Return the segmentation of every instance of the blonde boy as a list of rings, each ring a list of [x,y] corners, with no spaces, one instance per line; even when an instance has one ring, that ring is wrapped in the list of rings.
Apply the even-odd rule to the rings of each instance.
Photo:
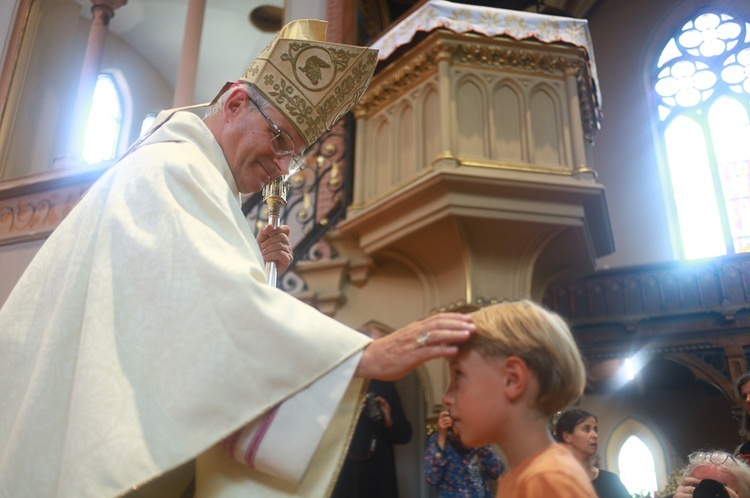
[[[498,304],[479,310],[471,315],[477,329],[469,341],[460,346],[460,353],[449,362],[451,379],[443,400],[467,445],[476,446],[493,443],[500,446],[509,464],[509,470],[500,480],[497,491],[497,498],[597,497],[582,467],[565,447],[554,443],[548,429],[548,422],[551,416],[580,397],[585,386],[585,369],[579,352],[570,331],[562,318],[529,301]]]

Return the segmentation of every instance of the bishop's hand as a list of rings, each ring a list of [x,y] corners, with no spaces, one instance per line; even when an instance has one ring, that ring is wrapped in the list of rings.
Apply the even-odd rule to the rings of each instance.
[[[283,274],[293,261],[293,252],[289,238],[290,228],[286,225],[282,225],[274,229],[271,225],[267,225],[258,234],[257,239],[265,263],[274,262],[276,265],[278,275]]]
[[[452,356],[458,353],[458,343],[465,342],[475,328],[470,316],[457,313],[440,313],[410,324],[370,343],[365,348],[355,374],[356,377],[392,381],[402,377],[419,365],[431,359]]]

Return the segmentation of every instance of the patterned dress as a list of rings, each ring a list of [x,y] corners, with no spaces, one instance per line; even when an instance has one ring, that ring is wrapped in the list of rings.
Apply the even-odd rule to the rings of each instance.
[[[504,466],[490,446],[484,446],[476,448],[468,448],[450,440],[446,441],[445,450],[441,450],[437,443],[438,433],[434,432],[428,439],[423,462],[425,479],[429,483],[437,487],[439,498],[492,498],[490,481],[497,479],[504,470]]]

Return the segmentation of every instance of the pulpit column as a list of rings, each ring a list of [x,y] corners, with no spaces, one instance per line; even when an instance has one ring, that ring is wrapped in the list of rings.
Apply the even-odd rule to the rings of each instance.
[[[576,69],[568,69],[565,74],[566,92],[570,117],[571,142],[572,146],[574,171],[581,172],[589,170],[586,160],[586,153],[584,147],[584,139],[583,126],[580,109],[580,102],[578,94],[578,75],[579,71]]]
[[[439,163],[449,167],[456,167],[458,164],[453,156],[454,152],[453,129],[452,121],[456,115],[453,101],[451,71],[450,64],[451,56],[450,52],[443,48],[436,57],[438,70],[440,118],[440,132],[441,150]]]

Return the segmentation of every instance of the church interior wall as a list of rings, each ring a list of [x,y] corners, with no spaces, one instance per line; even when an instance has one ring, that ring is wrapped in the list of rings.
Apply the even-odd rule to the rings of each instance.
[[[16,101],[8,101],[6,111],[14,116],[11,127],[4,121],[0,139],[0,153],[4,166],[0,171],[0,181],[17,179],[52,170],[55,156],[65,152],[72,107],[78,83],[90,22],[80,16],[81,5],[71,0],[33,0],[34,5],[42,9],[35,28],[36,35],[32,41],[25,39],[11,95],[17,97]],[[121,151],[138,136],[143,118],[149,113],[170,107],[173,89],[143,57],[131,49],[111,33],[107,38],[101,64],[103,70],[116,68],[126,83],[133,104],[128,137],[122,141]],[[18,279],[42,242],[38,240],[0,246],[0,304],[4,302]],[[3,3],[0,7],[0,22],[7,23],[9,29],[4,32],[5,42],[2,58],[6,58],[15,8],[30,3],[20,1]]]
[[[347,299],[336,312],[335,318],[353,327],[361,326],[371,318],[387,316],[388,320],[383,325],[395,329],[429,314],[430,290],[429,278],[411,262],[399,258],[397,254],[376,260],[365,285],[360,288],[347,283],[344,293]],[[400,496],[427,496],[429,486],[421,479],[415,479],[422,471],[421,454],[428,438],[422,422],[431,414],[430,410],[438,401],[438,389],[431,389],[430,380],[443,375],[442,362],[435,361],[423,366],[418,370],[397,381],[396,385],[407,418],[412,425],[412,439],[408,444],[394,446],[397,463],[398,484]]]
[[[7,180],[50,170],[55,155],[65,152],[68,124],[74,103],[79,76],[72,68],[81,68],[86,41],[86,21],[80,18],[80,5],[70,1],[38,1],[33,4],[28,20],[28,29],[33,35],[33,40],[25,36],[18,58],[11,89],[12,102],[8,102],[2,125],[3,166],[0,170],[0,179]]]
[[[646,389],[640,393],[635,385],[616,392],[600,394],[586,394],[577,405],[598,416],[599,432],[599,455],[602,467],[617,472],[617,462],[615,458],[607,458],[607,450],[612,444],[618,448],[624,442],[612,440],[613,432],[619,424],[630,418],[638,420],[656,434],[666,460],[667,474],[688,464],[685,457],[694,451],[716,449],[731,451],[741,443],[738,433],[739,423],[731,415],[731,404],[717,391],[706,384],[692,388],[672,389]]]
[[[372,272],[368,277],[367,283],[362,288],[350,285],[344,290],[346,301],[336,312],[335,318],[355,328],[374,318],[388,316],[388,322],[383,324],[394,330],[414,320],[421,319],[429,314],[429,289],[425,284],[425,278],[406,262],[393,259],[381,259],[375,264]]]
[[[2,270],[0,273],[0,303],[6,302],[5,301],[18,280],[41,246],[44,242],[44,238],[38,240],[28,241],[4,246],[0,245],[0,267]]]
[[[171,102],[174,89],[144,58],[131,49],[115,36],[110,35],[105,45],[102,62],[102,72],[115,67],[122,74],[128,86],[132,102],[132,117],[128,140],[124,140],[121,145],[122,153],[139,136],[143,118],[150,113],[157,113],[162,110],[171,107]]]
[[[601,130],[597,134],[593,150],[594,168],[598,174],[598,181],[607,187],[608,201],[617,251],[597,262],[604,267],[617,267],[673,260],[672,249],[652,136],[648,124],[651,118],[642,77],[643,51],[656,25],[668,10],[683,3],[679,1],[657,2],[635,0],[630,2],[605,1],[594,10],[589,24],[593,41],[601,87],[604,117]]]
[[[14,111],[13,126],[5,138],[5,167],[0,178],[7,180],[50,170],[56,156],[67,151],[68,131],[90,25],[90,21],[80,17],[81,5],[71,0],[36,1],[42,11],[37,23],[31,23],[35,28],[34,44],[20,57],[19,72],[13,82],[23,81],[22,87],[14,88],[20,97]],[[126,84],[132,103],[129,123],[131,128],[120,145],[120,153],[138,136],[142,120],[146,114],[170,107],[173,89],[143,57],[110,33],[105,43],[101,63],[102,72],[116,68]]]
[[[0,47],[4,48],[0,54],[0,68],[4,64],[11,32],[11,28],[16,10],[20,2],[17,0],[12,1],[0,2]]]
[[[702,6],[712,6],[750,20],[750,3],[721,0],[710,1],[682,0],[657,1],[639,0],[628,1],[606,0],[598,3],[588,17],[601,89],[603,105],[603,122],[592,150],[594,167],[598,175],[598,181],[606,187],[611,220],[617,249],[615,253],[600,259],[598,263],[600,268],[613,268],[672,261],[676,259],[659,171],[653,133],[650,124],[655,115],[651,108],[644,81],[648,72],[645,63],[654,63],[659,54],[650,54],[648,50],[659,50],[668,40],[671,33],[682,26],[682,19]]]

